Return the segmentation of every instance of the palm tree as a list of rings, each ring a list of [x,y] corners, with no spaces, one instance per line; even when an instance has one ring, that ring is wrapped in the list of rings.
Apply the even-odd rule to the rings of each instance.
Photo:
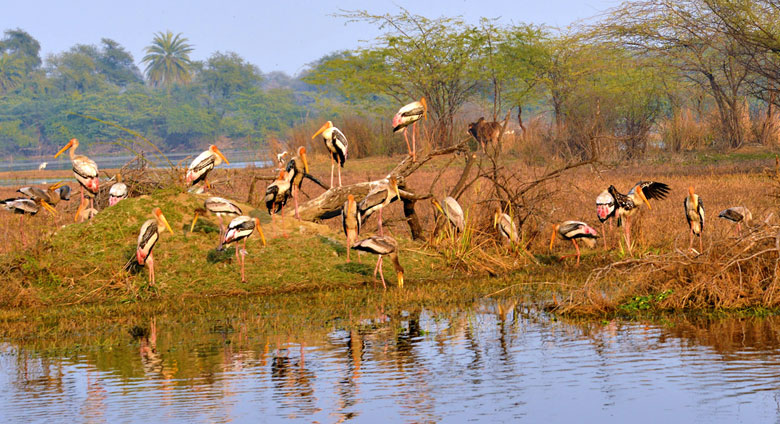
[[[155,35],[151,45],[145,48],[146,55],[141,61],[148,64],[145,70],[147,78],[152,85],[157,86],[161,85],[167,86],[173,83],[186,83],[190,81],[192,63],[189,57],[189,53],[193,51],[193,47],[187,43],[188,39],[181,36],[181,33],[175,35],[170,31],[160,32]]]
[[[15,88],[21,84],[24,78],[24,70],[23,63],[15,55],[11,55],[7,53],[2,53],[0,56],[0,93],[5,93]]]

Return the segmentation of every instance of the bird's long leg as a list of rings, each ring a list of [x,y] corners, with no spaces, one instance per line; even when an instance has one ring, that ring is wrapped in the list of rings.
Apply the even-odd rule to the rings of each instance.
[[[375,280],[376,276],[376,275],[380,267],[381,261],[381,255],[380,255],[377,261],[374,271],[373,276]]]
[[[741,236],[741,227],[739,221],[736,226],[737,230],[738,236]]]
[[[689,233],[689,251],[692,250],[693,239],[693,235],[694,237],[692,226]]]
[[[700,252],[701,253],[703,253],[703,242],[702,238],[703,238],[701,234],[699,236]]]
[[[242,283],[246,281],[245,276],[244,270],[245,256],[246,248],[245,250],[246,242],[246,237],[243,242],[243,246],[241,252],[240,251],[241,272],[241,279]]]
[[[331,152],[331,177],[330,188],[333,188],[334,172],[334,164],[335,162]]]
[[[580,251],[577,243],[575,239],[571,239],[571,240],[575,246],[577,259],[576,266],[579,266],[580,262]]]
[[[412,139],[412,161],[416,163],[416,128],[417,122],[416,120],[413,124]]]
[[[147,261],[145,261],[149,268],[149,276],[151,284],[151,286],[155,286],[154,262],[152,252],[150,252],[146,260]]]
[[[338,173],[339,187],[343,186],[342,185],[341,175],[340,170],[342,166],[340,163],[338,168],[337,166]]]
[[[347,233],[346,243],[347,257],[347,261],[345,262],[349,263],[350,261],[351,240],[351,236],[348,234]]]
[[[382,265],[383,257],[384,256],[380,255],[378,263],[379,265],[379,272],[383,287],[385,289],[387,288],[386,285],[383,275]]]
[[[78,208],[74,217],[74,222],[78,222],[78,218],[83,208],[84,200],[84,189],[82,185],[81,189],[80,194],[80,204]]]
[[[407,130],[408,127],[405,127],[403,130],[404,137],[407,145],[409,156],[412,156],[412,149],[408,139]]]
[[[300,222],[301,220],[299,215],[298,206],[298,194],[299,190],[297,186],[293,184],[293,194],[295,209],[295,216]]]

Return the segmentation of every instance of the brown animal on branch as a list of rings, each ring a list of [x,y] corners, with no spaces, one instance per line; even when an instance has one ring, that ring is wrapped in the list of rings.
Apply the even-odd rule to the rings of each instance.
[[[486,145],[491,144],[498,150],[500,150],[499,144],[499,140],[501,133],[502,126],[501,123],[493,121],[491,122],[485,121],[484,117],[480,117],[478,121],[474,123],[470,123],[468,127],[468,133],[474,137],[481,145],[483,152],[486,152]]]

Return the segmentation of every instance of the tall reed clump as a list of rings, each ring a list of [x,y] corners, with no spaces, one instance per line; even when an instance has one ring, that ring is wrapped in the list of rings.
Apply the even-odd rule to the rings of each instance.
[[[780,261],[780,226],[761,223],[742,236],[718,241],[702,255],[678,250],[619,261],[593,271],[581,290],[574,293],[569,303],[560,306],[561,311],[568,312],[609,314],[647,309],[656,310],[768,308],[780,308]]]
[[[694,112],[690,109],[685,108],[675,110],[671,117],[661,120],[658,125],[659,131],[666,150],[673,152],[678,152],[698,149],[707,146],[712,143],[714,137],[714,133],[711,127],[706,120],[697,119]]]

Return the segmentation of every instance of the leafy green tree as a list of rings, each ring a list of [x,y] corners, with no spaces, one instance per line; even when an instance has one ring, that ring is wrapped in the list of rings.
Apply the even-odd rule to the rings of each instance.
[[[6,53],[2,53],[0,56],[0,93],[6,93],[22,84],[24,76],[24,64],[18,57],[18,56]]]
[[[105,76],[108,82],[121,87],[125,87],[130,84],[139,83],[143,83],[142,74],[135,64],[131,54],[115,41],[107,38],[101,38],[101,49],[96,59],[101,74]]]
[[[214,98],[222,98],[226,99],[232,97],[235,93],[249,89],[260,84],[262,77],[260,72],[256,66],[248,63],[236,53],[232,52],[222,53],[216,51],[207,61],[203,70],[199,73],[198,78],[205,86],[208,93]]]
[[[148,64],[145,70],[148,81],[154,86],[169,86],[173,84],[190,82],[192,75],[191,71],[192,65],[189,55],[193,50],[192,46],[187,43],[188,39],[183,37],[180,33],[175,35],[170,31],[156,33],[151,45],[145,48],[146,54],[141,62]]]
[[[0,42],[0,52],[4,52],[16,56],[23,61],[25,72],[29,72],[37,69],[41,66],[40,51],[40,46],[39,42],[26,32],[18,28],[13,30],[7,30],[4,32],[5,36]]]

